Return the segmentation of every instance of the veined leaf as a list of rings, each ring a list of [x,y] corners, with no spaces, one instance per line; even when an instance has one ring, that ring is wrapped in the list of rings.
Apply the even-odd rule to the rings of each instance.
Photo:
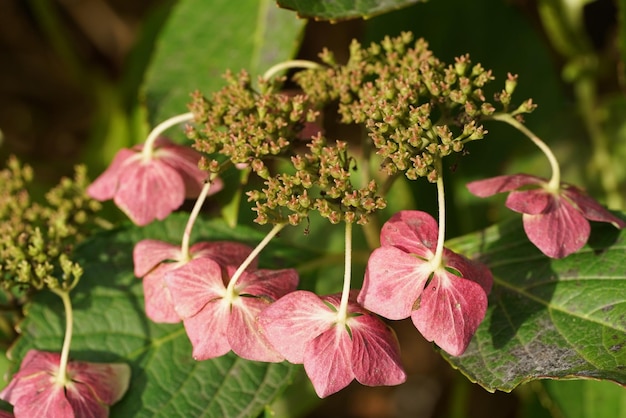
[[[544,256],[526,238],[520,221],[517,220],[450,241],[448,246],[467,255],[479,257],[491,268],[495,279],[486,316],[465,353],[459,357],[444,356],[453,366],[458,368],[471,380],[491,391],[497,390],[510,391],[521,383],[540,378],[587,378],[610,380],[626,386],[626,260],[624,256],[626,248],[626,231],[619,231],[608,225],[595,224],[588,245],[576,253],[564,259],[554,260]]]
[[[215,0],[208,3],[202,0],[181,0],[174,8],[160,36],[152,62],[146,77],[145,90],[151,120],[153,124],[186,111],[190,93],[196,90],[206,93],[219,89],[225,83],[221,76],[228,68],[235,72],[245,69],[255,78],[272,65],[291,58],[296,52],[299,45],[300,34],[306,21],[297,18],[294,14],[280,9],[270,0]]]
[[[133,274],[132,249],[137,241],[147,238],[158,239],[174,243],[179,242],[188,215],[176,213],[163,222],[154,223],[144,228],[130,226],[96,236],[84,244],[76,253],[84,270],[84,276],[72,294],[74,309],[74,331],[71,353],[71,359],[98,362],[126,362],[132,366],[130,389],[123,399],[111,408],[111,417],[256,417],[277,397],[291,380],[298,367],[285,363],[276,364],[247,361],[230,354],[212,360],[194,361],[191,355],[191,346],[182,324],[155,324],[145,317],[142,284]],[[22,335],[11,349],[11,357],[16,367],[29,349],[60,351],[65,329],[64,311],[60,298],[48,292],[41,292],[33,301],[21,326]],[[239,227],[231,230],[223,221],[200,221],[195,226],[192,241],[205,240],[234,240],[254,245],[263,238],[263,234],[251,228]],[[293,247],[273,243],[261,256],[261,265],[277,268],[294,264],[306,256]]]
[[[299,16],[309,18],[314,18],[318,20],[329,20],[333,21],[356,18],[367,18],[393,10],[402,8],[418,2],[422,2],[427,0],[347,0],[325,1],[295,0],[278,0],[278,5],[284,8],[293,10],[297,12]]]

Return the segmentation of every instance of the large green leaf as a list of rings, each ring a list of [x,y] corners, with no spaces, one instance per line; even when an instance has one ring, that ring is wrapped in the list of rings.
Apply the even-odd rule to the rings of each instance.
[[[610,382],[583,380],[576,381],[545,381],[542,385],[543,391],[540,395],[542,401],[551,412],[553,417],[574,418],[596,418],[600,417],[613,418],[626,418],[626,390]]]
[[[393,10],[402,8],[418,2],[422,2],[427,0],[344,0],[322,1],[298,0],[278,0],[278,6],[297,11],[298,15],[302,17],[311,17],[320,20],[329,20],[333,21],[356,18],[367,18]]]
[[[447,360],[474,381],[491,391],[496,390],[510,391],[520,383],[541,378],[582,378],[605,379],[626,385],[626,260],[624,256],[626,248],[626,231],[619,231],[609,225],[595,224],[589,243],[578,252],[564,259],[552,260],[541,254],[527,239],[522,229],[521,220],[518,219],[450,242],[451,247],[471,256],[479,256],[491,269],[494,275],[494,284],[486,316],[465,354],[459,357],[446,356]]]
[[[85,272],[78,286],[72,293],[75,313],[75,324],[71,355],[73,359],[100,362],[120,361],[129,363],[132,368],[132,378],[129,391],[121,401],[112,408],[111,417],[256,417],[291,381],[296,367],[286,363],[270,364],[243,360],[231,354],[209,361],[194,361],[191,356],[191,347],[182,324],[154,324],[144,315],[142,284],[133,274],[132,251],[135,242],[145,238],[154,238],[175,243],[179,241],[187,216],[172,216],[162,223],[155,223],[146,228],[128,227],[95,237],[80,248],[78,255]],[[43,291],[33,302],[21,327],[22,335],[11,350],[12,359],[19,363],[28,349],[60,351],[64,329],[64,311],[59,297]],[[222,222],[200,222],[196,226],[193,240],[235,240],[253,245],[262,239],[263,234],[253,229],[240,227],[231,230]],[[305,254],[293,247],[273,243],[261,256],[261,264],[267,267],[281,267],[305,259]]]
[[[221,75],[228,69],[237,72],[244,68],[255,77],[272,65],[292,57],[299,45],[299,35],[306,21],[298,19],[293,13],[277,8],[271,0],[214,0],[209,3],[203,0],[181,0],[175,7],[160,36],[152,62],[147,74],[145,88],[151,121],[155,123],[172,116],[186,112],[190,92],[197,90],[207,93],[223,86]]]

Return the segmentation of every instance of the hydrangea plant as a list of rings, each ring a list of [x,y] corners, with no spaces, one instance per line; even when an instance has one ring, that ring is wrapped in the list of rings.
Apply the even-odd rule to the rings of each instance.
[[[404,319],[412,323],[412,338],[428,343],[454,367],[487,390],[507,390],[536,379],[593,378],[626,385],[626,330],[623,319],[626,270],[620,252],[626,221],[614,189],[605,188],[606,200],[565,181],[555,151],[525,123],[537,106],[531,98],[513,96],[523,79],[508,72],[503,78],[463,53],[447,62],[437,56],[426,39],[405,31],[367,44],[353,39],[344,58],[324,48],[314,60],[292,58],[286,46],[276,47],[276,61],[224,67],[221,78],[205,88],[206,73],[188,61],[189,73],[203,73],[175,100],[160,100],[157,87],[179,45],[158,48],[146,77],[151,132],[114,152],[107,167],[90,182],[85,166],[77,167],[74,179],[64,179],[39,201],[31,196],[32,169],[12,157],[0,175],[0,277],[7,305],[14,314],[6,320],[22,334],[11,336],[9,380],[0,397],[16,417],[197,416],[257,416],[277,410],[292,397],[333,397],[350,385],[397,387],[412,379],[405,360],[414,354],[395,333]],[[494,175],[495,160],[487,145],[517,132],[536,148],[552,174],[547,180],[532,172]],[[278,4],[308,17],[336,19],[382,13],[381,6],[341,1],[334,7],[281,0]],[[176,6],[162,35],[166,40],[194,19],[196,0]],[[459,212],[495,225],[451,240],[450,231]],[[493,206],[485,217],[478,199],[509,191],[504,206],[523,215],[520,220]],[[490,164],[468,176],[463,169],[482,154]],[[292,22],[296,15],[282,10],[279,19]],[[397,0],[389,3],[399,7],[414,2]],[[457,201],[463,192],[466,205]]]

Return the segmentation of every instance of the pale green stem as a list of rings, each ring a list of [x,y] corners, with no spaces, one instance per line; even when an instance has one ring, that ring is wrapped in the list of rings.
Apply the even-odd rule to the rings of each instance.
[[[265,237],[249,255],[242,263],[235,272],[231,278],[226,291],[226,298],[232,298],[234,295],[234,290],[236,282],[245,270],[260,253],[267,245],[287,224],[285,223],[281,223],[275,225]]]
[[[181,261],[189,261],[191,256],[189,252],[190,242],[190,238],[193,227],[201,209],[205,201],[211,186],[218,174],[213,173],[205,183],[197,199],[191,212],[187,223],[184,232],[181,244],[181,254],[182,258]]]
[[[151,131],[146,140],[143,147],[142,156],[144,161],[148,161],[152,156],[155,141],[162,133],[171,127],[184,122],[192,121],[194,117],[193,113],[189,112],[172,117],[166,120],[158,125]]]
[[[67,367],[69,359],[69,354],[73,330],[73,312],[70,297],[70,293],[68,290],[56,289],[50,289],[62,299],[66,316],[66,327],[64,340],[61,355],[59,367],[59,372],[56,378],[56,382],[63,385],[67,384]]]
[[[350,294],[351,278],[352,250],[352,223],[346,221],[345,232],[345,248],[344,271],[343,289],[337,316],[337,323],[342,325],[346,324],[348,308],[348,303]]]
[[[545,154],[549,161],[552,172],[552,176],[546,189],[551,192],[558,192],[560,185],[560,170],[558,162],[552,151],[542,140],[526,127],[512,116],[508,114],[499,113],[491,116],[492,119],[507,123],[517,129],[525,135]]]
[[[304,60],[291,60],[279,63],[271,67],[264,73],[262,77],[265,81],[270,79],[282,71],[293,68],[301,68],[314,69],[321,68],[321,65],[312,61]]]
[[[437,172],[437,183],[436,181],[438,198],[438,239],[434,257],[430,261],[433,271],[438,270],[443,264],[443,255],[445,236],[446,219],[445,196],[445,192],[441,157],[436,157],[435,162],[435,168]]]

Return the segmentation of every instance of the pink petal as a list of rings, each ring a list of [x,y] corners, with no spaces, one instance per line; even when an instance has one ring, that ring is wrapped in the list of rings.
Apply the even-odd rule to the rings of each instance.
[[[109,414],[109,406],[99,401],[90,390],[90,388],[80,383],[72,382],[65,387],[65,394],[72,409],[75,417],[96,418],[108,418]]]
[[[615,216],[592,198],[576,187],[569,185],[562,185],[562,195],[569,199],[582,213],[585,218],[592,221],[605,222],[610,223],[619,229],[626,227],[626,222]]]
[[[346,329],[342,326],[335,325],[330,329],[325,331],[307,344],[304,355],[304,368],[311,381],[318,396],[323,398],[337,392],[347,386],[355,377],[352,371],[352,341]]]
[[[399,344],[392,330],[384,324],[381,320],[370,314],[365,313],[359,316],[348,319],[348,325],[352,332],[353,347],[352,352],[352,369],[357,380],[361,383],[369,386],[396,385],[406,381],[406,375],[401,365]]]
[[[145,306],[146,316],[156,323],[177,323],[181,321],[181,318],[175,309],[170,290],[167,286],[165,279],[166,273],[174,270],[180,266],[180,263],[165,263],[160,265],[143,278],[143,285]]]
[[[397,320],[409,317],[432,271],[432,267],[426,262],[397,248],[383,246],[373,251],[368,261],[363,286],[358,298],[359,303],[369,310],[389,319]]]
[[[124,170],[120,175],[120,183],[114,198],[116,205],[129,216],[134,223],[140,226],[146,225],[156,219],[163,220],[173,211],[181,206],[185,198],[184,184],[182,179],[175,169],[153,158],[148,162],[139,162],[126,165]]]
[[[250,273],[244,272],[236,284],[240,294],[257,296],[265,298],[272,302],[287,294],[296,290],[299,278],[296,270],[292,269],[286,269],[282,270],[257,270]]]
[[[133,150],[127,149],[121,149],[115,156],[110,166],[97,178],[92,183],[87,189],[87,194],[94,199],[101,201],[112,199],[117,191],[120,179],[120,174],[124,169],[125,165],[138,162],[141,158],[141,154]]]
[[[210,302],[223,298],[225,294],[225,288],[222,276],[222,269],[216,262],[208,258],[199,258],[190,261],[177,269],[167,272],[164,279],[170,291],[176,312],[184,319],[191,317],[197,314]]]
[[[196,360],[204,360],[219,357],[229,352],[231,348],[228,339],[228,331],[230,312],[230,305],[222,299],[218,299],[207,303],[203,309],[196,315],[183,320],[186,331],[193,347],[193,358]]]
[[[551,205],[555,198],[554,195],[542,189],[533,189],[535,190],[519,191],[514,191],[509,194],[506,201],[506,206],[510,209],[519,213],[530,214],[534,215],[542,213]]]
[[[587,241],[590,234],[590,225],[583,215],[566,200],[562,198],[558,198],[553,200],[553,204],[544,214],[534,215],[524,214],[523,219],[524,229],[530,241],[542,251],[546,255],[553,258],[562,258],[577,251],[584,246]]]
[[[464,279],[442,269],[436,273],[422,295],[420,306],[413,313],[411,317],[416,327],[428,341],[433,341],[446,352],[454,356],[461,355],[467,347],[473,335],[484,317],[487,306],[487,295],[481,286],[473,281]]]
[[[486,197],[491,196],[497,193],[505,192],[517,189],[523,186],[532,185],[539,185],[547,183],[547,180],[536,176],[525,174],[517,174],[515,175],[505,175],[471,182],[466,185],[469,191],[473,194],[479,197]]]
[[[281,362],[285,358],[275,350],[261,330],[260,326],[257,319],[261,311],[269,306],[269,302],[265,300],[255,297],[243,297],[239,296],[233,303],[228,330],[228,340],[233,352],[245,359],[256,361],[271,362]]]
[[[15,418],[15,416],[11,413],[7,411],[0,410],[0,418]]]
[[[336,319],[336,314],[314,293],[307,291],[296,291],[286,295],[261,312],[259,322],[268,339],[278,352],[290,362],[296,364],[303,363],[306,344],[330,328]]]
[[[98,363],[71,361],[68,366],[68,373],[73,382],[84,384],[86,386],[85,390],[78,390],[83,396],[87,396],[87,391],[95,396],[98,401],[108,405],[112,405],[121,399],[128,389],[131,373],[130,367],[126,364],[122,363]]]
[[[193,258],[207,257],[212,259],[222,266],[231,265],[237,267],[246,259],[253,249],[246,245],[240,243],[228,241],[215,241],[211,242],[202,242],[194,244],[189,248]],[[248,268],[250,270],[256,269],[258,262],[258,258],[255,258]]]
[[[80,416],[74,414],[72,406],[66,397],[65,388],[61,385],[56,385],[48,381],[48,385],[36,386],[30,386],[32,382],[24,382],[25,386],[23,388],[25,392],[27,391],[31,394],[11,402],[14,407],[13,411],[16,417],[40,417],[63,418],[80,418]],[[50,375],[49,379],[54,379]]]
[[[414,254],[425,259],[429,259],[433,254],[437,244],[438,234],[438,224],[432,216],[422,211],[410,210],[399,211],[386,222],[381,229],[380,240],[382,246],[393,246],[402,250],[408,253]]]
[[[208,177],[208,173],[198,168],[198,163],[202,155],[190,147],[175,144],[161,137],[158,141],[158,147],[155,151],[154,156],[177,171],[183,180],[185,187],[186,197],[193,198],[197,197],[204,184],[204,182]],[[223,186],[222,180],[217,179],[212,183],[209,193],[213,194],[220,190]]]
[[[487,295],[490,293],[493,283],[493,275],[487,266],[477,261],[470,260],[444,247],[444,263],[447,269],[449,267],[454,269],[459,272],[462,277],[468,280],[471,280],[479,284],[483,289]]]
[[[134,272],[135,276],[139,278],[143,277],[159,264],[165,261],[177,261],[181,259],[182,255],[180,250],[180,246],[175,245],[161,241],[149,239],[139,241],[134,247],[133,252]]]

